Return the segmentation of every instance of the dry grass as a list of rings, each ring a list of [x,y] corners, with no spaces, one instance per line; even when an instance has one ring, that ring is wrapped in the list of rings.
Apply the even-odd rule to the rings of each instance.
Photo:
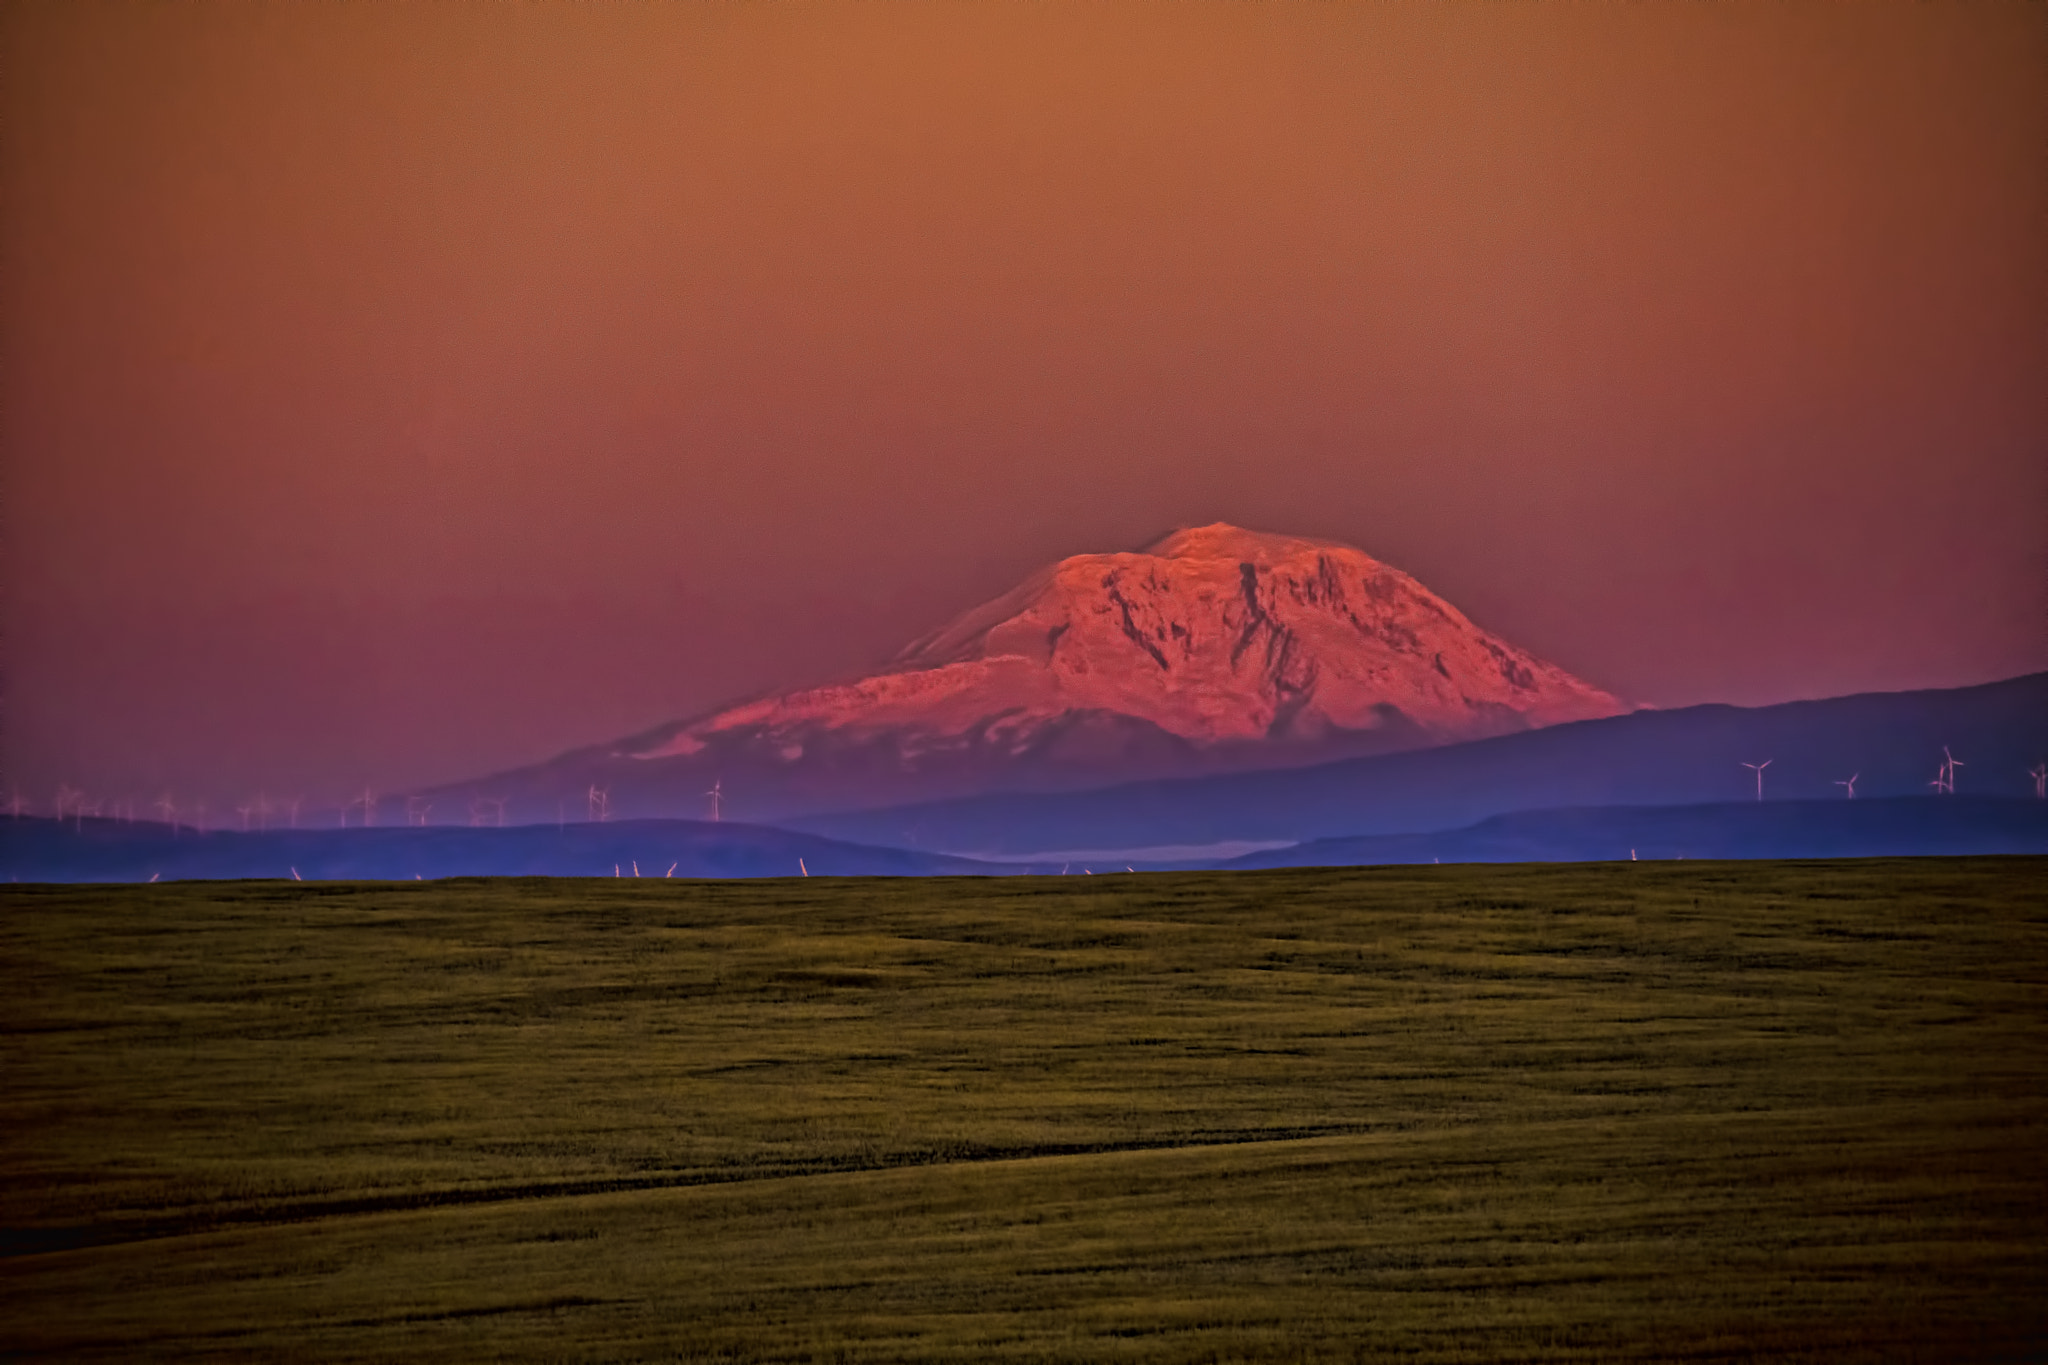
[[[664,1359],[2032,1359],[2047,1350],[2048,860],[1994,859],[1831,863],[1462,867],[983,881],[271,883],[10,890],[0,901],[5,1046],[0,1351],[90,1357]]]

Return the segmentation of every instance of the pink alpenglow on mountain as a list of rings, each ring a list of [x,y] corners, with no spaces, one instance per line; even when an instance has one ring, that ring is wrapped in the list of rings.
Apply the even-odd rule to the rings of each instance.
[[[1479,628],[1411,577],[1340,543],[1252,532],[1221,524],[1175,532],[1140,552],[1073,555],[908,646],[883,673],[767,696],[570,759],[610,759],[630,788],[653,794],[646,778],[659,768],[722,773],[738,801],[748,787],[767,797],[761,816],[995,789],[1066,787],[1138,777],[1292,764],[1463,740],[1625,711],[1623,702]]]

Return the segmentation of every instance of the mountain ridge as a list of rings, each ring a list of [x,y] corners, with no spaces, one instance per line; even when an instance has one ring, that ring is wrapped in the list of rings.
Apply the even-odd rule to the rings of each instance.
[[[1840,797],[1836,782],[1858,775],[1865,796],[1924,794],[1948,744],[1963,761],[1962,791],[1986,794],[2029,795],[2028,767],[2048,756],[2048,672],[1967,687],[1861,694],[1751,708],[1712,704],[1593,719],[1451,745],[1291,768],[1135,782],[1064,794],[1012,793],[794,818],[788,825],[841,838],[981,856],[1015,856],[1053,849],[1120,849],[1420,833],[1451,829],[1501,813],[1568,806],[1675,805],[1742,799],[1754,778],[1742,763],[1774,760],[1765,777],[1768,796]]]
[[[754,819],[988,790],[1063,790],[1125,779],[1278,766],[1445,743],[1626,711],[1623,701],[1478,626],[1411,576],[1341,542],[1260,532],[1220,523],[1176,530],[1137,551],[1069,555],[911,641],[882,670],[756,696],[527,768],[437,789],[428,795],[486,794],[489,783],[563,801],[600,787],[618,811],[671,815],[716,782]]]
[[[1213,862],[1218,871],[1288,867],[1373,866],[1428,863],[1638,861],[1779,858],[1850,858],[1923,856],[2036,856],[2048,854],[2048,802],[2025,798],[1921,795],[1871,799],[1704,803],[1678,806],[1567,807],[1502,813],[1462,828],[1418,833],[1323,839]]]

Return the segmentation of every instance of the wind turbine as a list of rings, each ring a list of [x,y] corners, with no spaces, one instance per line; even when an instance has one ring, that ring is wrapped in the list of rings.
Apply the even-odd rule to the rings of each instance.
[[[279,805],[288,812],[289,828],[296,829],[299,813],[304,797],[296,796],[287,800],[281,800]]]
[[[66,816],[68,807],[69,813],[75,821],[78,831],[82,832],[82,822],[86,812],[86,794],[81,790],[72,788],[67,784],[61,784],[55,802],[55,818],[60,823]]]
[[[722,778],[714,780],[714,786],[705,793],[710,798],[711,806],[711,818],[714,823],[721,821],[722,783]]]
[[[2029,770],[2028,775],[2033,779],[2036,789],[2037,799],[2048,799],[2048,762],[2044,762]]]
[[[431,803],[414,796],[409,796],[406,801],[406,821],[408,825],[426,826],[427,816],[431,809]]]
[[[1751,769],[1756,773],[1756,800],[1760,803],[1763,799],[1763,770],[1769,766],[1775,760],[1765,760],[1760,764],[1744,762],[1740,765]]]
[[[1955,788],[1955,769],[1966,764],[1959,760],[1955,760],[1949,750],[1948,746],[1943,746],[1945,759],[1947,790],[1948,794],[1954,794]]]
[[[377,803],[374,795],[370,788],[366,786],[360,799],[360,803],[364,810],[364,828],[374,826],[374,815]]]
[[[1855,783],[1860,777],[1860,772],[1845,780],[1835,780],[1834,785],[1844,786],[1846,790],[1846,799],[1854,799],[1855,793]]]
[[[250,827],[250,821],[253,805],[246,803],[233,808],[241,818],[242,832],[248,832]]]
[[[593,784],[588,788],[587,799],[588,818],[592,821],[602,822],[609,820],[608,788],[599,788]]]
[[[163,817],[165,823],[169,825],[174,835],[177,828],[176,814],[177,808],[171,795],[167,792],[155,802],[155,807]]]

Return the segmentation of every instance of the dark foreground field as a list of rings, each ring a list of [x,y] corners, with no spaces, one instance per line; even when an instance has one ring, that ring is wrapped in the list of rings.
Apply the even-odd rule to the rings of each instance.
[[[2048,1341],[2048,859],[1461,867],[992,880],[203,885],[10,889],[1,899],[0,1356],[432,1359],[2033,1359]]]

